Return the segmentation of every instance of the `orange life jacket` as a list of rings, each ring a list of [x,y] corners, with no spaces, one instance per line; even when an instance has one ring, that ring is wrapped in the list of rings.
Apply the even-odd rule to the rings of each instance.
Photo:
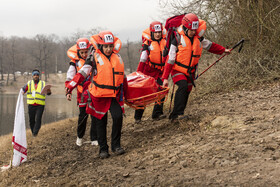
[[[145,29],[142,34],[142,40],[143,38],[145,39],[144,44],[148,45],[149,47],[149,57],[148,64],[152,67],[158,69],[163,70],[165,64],[162,59],[162,54],[166,44],[166,32],[165,28],[162,32],[162,39],[158,42],[151,39],[151,35],[150,28]]]
[[[68,49],[67,54],[68,56],[75,65],[77,73],[81,68],[82,68],[85,63],[85,60],[81,58],[79,58],[77,50],[76,44],[74,45]],[[78,92],[82,93],[83,91],[83,83],[77,86],[77,88]]]
[[[121,88],[121,84],[123,83],[124,77],[124,64],[120,55],[115,53],[112,53],[110,60],[102,53],[99,51],[95,51],[94,56],[96,64],[97,73],[96,75],[92,77],[92,82],[90,86],[89,87],[89,92],[95,97],[116,97]]]
[[[196,31],[196,35],[199,37],[202,37],[206,30],[206,26],[207,28],[206,23],[204,20],[199,19],[199,27]]]
[[[67,54],[67,55],[71,60],[72,61],[74,62],[75,60],[79,60],[79,57],[78,57],[76,44],[74,45],[68,49]]]
[[[195,72],[197,65],[201,56],[202,50],[202,45],[200,41],[199,42],[199,37],[195,35],[193,39],[193,45],[190,40],[184,33],[184,32],[181,25],[177,30],[179,34],[180,38],[180,42],[178,45],[178,51],[176,56],[176,60],[173,69],[183,73],[189,76]]]

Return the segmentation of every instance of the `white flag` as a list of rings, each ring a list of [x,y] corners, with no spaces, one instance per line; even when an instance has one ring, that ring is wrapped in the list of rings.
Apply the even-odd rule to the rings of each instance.
[[[13,148],[13,155],[12,166],[19,166],[19,165],[27,160],[27,149],[26,132],[25,121],[24,110],[24,106],[22,90],[20,90],[18,97],[15,114],[14,128],[13,133],[13,142],[12,140]]]

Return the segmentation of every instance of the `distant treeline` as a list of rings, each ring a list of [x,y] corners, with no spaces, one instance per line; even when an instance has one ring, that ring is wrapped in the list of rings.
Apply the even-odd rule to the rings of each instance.
[[[81,31],[74,33],[70,36],[66,37],[60,37],[54,34],[44,35],[46,34],[39,34],[31,38],[13,36],[11,37],[0,36],[0,80],[4,81],[4,78],[8,85],[10,81],[16,81],[16,76],[9,76],[14,74],[19,71],[23,74],[25,72],[30,72],[34,69],[38,69],[45,74],[48,75],[49,73],[66,72],[69,66],[70,59],[68,57],[66,53],[69,48],[75,44],[77,39],[83,37],[89,38],[93,35],[97,33],[103,29],[99,28],[96,28],[89,31]],[[138,42],[125,41],[121,41],[123,42],[121,51],[120,52],[125,63],[127,71],[135,71],[138,65],[141,45],[142,44]],[[4,77],[4,74],[8,74],[9,75]],[[139,37],[139,42],[141,39]],[[48,77],[46,75],[46,80]]]
[[[241,39],[245,39],[243,50],[239,54],[236,49],[232,54],[224,59],[202,77],[204,86],[215,90],[226,89],[230,89],[250,84],[260,83],[264,81],[278,80],[280,76],[280,44],[279,40],[280,30],[280,0],[230,0],[226,1],[214,0],[206,0],[202,1],[198,0],[187,1],[183,0],[160,0],[159,3],[162,9],[163,17],[167,18],[175,15],[192,12],[198,15],[199,18],[207,21],[207,29],[205,37],[214,42],[230,48]],[[3,36],[0,39],[0,80],[3,80],[3,73],[14,74],[16,71],[29,72],[36,67],[47,74],[59,71],[65,72],[68,68],[69,59],[65,53],[76,41],[80,37],[89,37],[104,29],[96,28],[89,31],[72,33],[72,36],[61,38],[54,34],[47,35],[39,34],[32,38],[17,37],[15,36],[7,38]],[[125,68],[129,71],[135,71],[138,65],[141,46],[141,42],[122,41],[123,45],[120,52],[125,63]],[[204,54],[199,66],[199,71],[203,70],[206,66],[212,63],[217,56],[207,55]]]

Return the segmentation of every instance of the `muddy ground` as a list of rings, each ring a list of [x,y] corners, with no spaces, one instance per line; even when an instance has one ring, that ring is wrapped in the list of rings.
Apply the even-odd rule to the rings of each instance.
[[[110,158],[103,160],[97,157],[98,148],[87,143],[80,147],[75,146],[76,134],[76,119],[71,119],[43,126],[38,137],[33,138],[30,132],[27,133],[28,149],[28,161],[18,167],[0,173],[0,186],[142,186],[280,186],[280,81],[256,90],[236,91],[232,93],[222,93],[206,95],[202,97],[196,97],[194,92],[185,112],[187,117],[172,124],[167,118],[160,121],[152,121],[149,116],[149,111],[145,112],[145,121],[140,124],[134,124],[132,118],[133,110],[128,110],[124,122],[122,138],[122,145],[126,150],[126,154],[119,156],[111,154]],[[0,166],[8,163],[11,156],[11,135],[0,137]],[[89,134],[87,130],[85,138],[89,141]],[[108,131],[108,140],[110,133],[110,125]],[[167,112],[169,106],[165,106]]]

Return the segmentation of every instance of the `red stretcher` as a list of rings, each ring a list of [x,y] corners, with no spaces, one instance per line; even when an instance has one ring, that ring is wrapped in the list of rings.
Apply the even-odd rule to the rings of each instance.
[[[162,87],[158,85],[155,79],[140,72],[133,72],[127,76],[128,85],[128,89],[126,95],[126,99],[125,104],[135,109],[144,109],[145,107],[163,103],[167,99],[161,100],[164,98],[168,98],[166,97],[169,91],[169,87]]]

